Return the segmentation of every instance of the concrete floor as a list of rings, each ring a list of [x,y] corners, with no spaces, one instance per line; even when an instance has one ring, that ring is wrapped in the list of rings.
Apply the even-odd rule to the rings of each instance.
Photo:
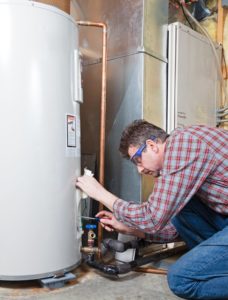
[[[6,299],[9,300],[13,299],[50,300],[92,300],[111,299],[120,300],[139,299],[162,300],[174,300],[181,299],[174,296],[169,290],[165,275],[158,275],[132,272],[122,276],[119,278],[110,278],[104,277],[95,271],[83,265],[73,271],[77,278],[66,285],[64,288],[51,290],[47,288],[41,288],[37,281],[15,283],[9,282],[0,282],[0,300]]]

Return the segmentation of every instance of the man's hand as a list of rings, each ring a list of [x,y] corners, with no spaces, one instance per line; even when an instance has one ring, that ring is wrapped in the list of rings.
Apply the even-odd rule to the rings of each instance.
[[[133,235],[139,237],[139,238],[143,238],[145,237],[144,233],[138,230],[139,229],[132,228],[126,225],[121,222],[117,221],[117,220],[111,212],[105,211],[101,211],[95,216],[100,218],[100,225],[108,231],[114,231],[114,230],[120,233]]]
[[[105,211],[101,211],[95,216],[98,217],[99,217],[101,226],[107,230],[108,231],[114,231],[114,230],[118,232],[127,234],[129,231],[129,227],[118,221],[117,220],[111,212]]]
[[[84,191],[88,196],[93,198],[97,200],[98,199],[100,198],[104,189],[103,187],[94,177],[86,175],[84,175],[82,176],[77,178],[76,183],[76,187],[77,187]]]
[[[113,205],[117,197],[108,191],[93,177],[87,175],[83,175],[83,176],[77,178],[76,181],[75,185],[83,191],[90,197],[100,202],[105,205],[108,209],[113,210]]]

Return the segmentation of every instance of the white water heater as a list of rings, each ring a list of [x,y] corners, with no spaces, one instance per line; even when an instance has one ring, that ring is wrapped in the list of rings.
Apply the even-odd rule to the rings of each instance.
[[[0,280],[23,280],[47,277],[66,272],[72,269],[80,263],[81,256],[80,252],[81,240],[80,217],[80,196],[74,185],[75,177],[80,174],[80,122],[79,107],[81,99],[81,86],[78,47],[78,31],[77,26],[71,17],[57,8],[31,1],[0,1],[0,151]]]

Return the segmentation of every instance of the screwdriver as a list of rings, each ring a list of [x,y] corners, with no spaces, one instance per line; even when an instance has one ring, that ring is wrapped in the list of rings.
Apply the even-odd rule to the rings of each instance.
[[[97,222],[101,221],[99,220],[101,219],[97,217],[93,217],[81,216],[82,219],[89,220],[93,220]]]

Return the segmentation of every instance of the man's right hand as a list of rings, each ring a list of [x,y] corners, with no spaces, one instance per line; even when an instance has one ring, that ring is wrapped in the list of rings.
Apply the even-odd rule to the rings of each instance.
[[[112,211],[113,209],[114,202],[116,201],[117,197],[113,194],[108,191],[93,177],[87,175],[83,175],[83,176],[78,177],[75,184],[77,188],[79,188],[84,192],[90,197],[100,202]]]
[[[143,238],[145,237],[144,233],[140,231],[137,229],[130,227],[126,225],[121,222],[117,221],[117,220],[111,212],[107,211],[101,211],[95,216],[98,217],[100,219],[100,223],[102,227],[108,231],[116,231],[120,233],[133,235],[139,237],[139,238]]]
[[[129,231],[129,227],[118,221],[117,220],[111,212],[107,211],[101,211],[95,216],[98,217],[100,219],[100,223],[102,227],[108,231],[114,231],[114,230],[121,233],[125,233],[127,234],[128,229]]]

